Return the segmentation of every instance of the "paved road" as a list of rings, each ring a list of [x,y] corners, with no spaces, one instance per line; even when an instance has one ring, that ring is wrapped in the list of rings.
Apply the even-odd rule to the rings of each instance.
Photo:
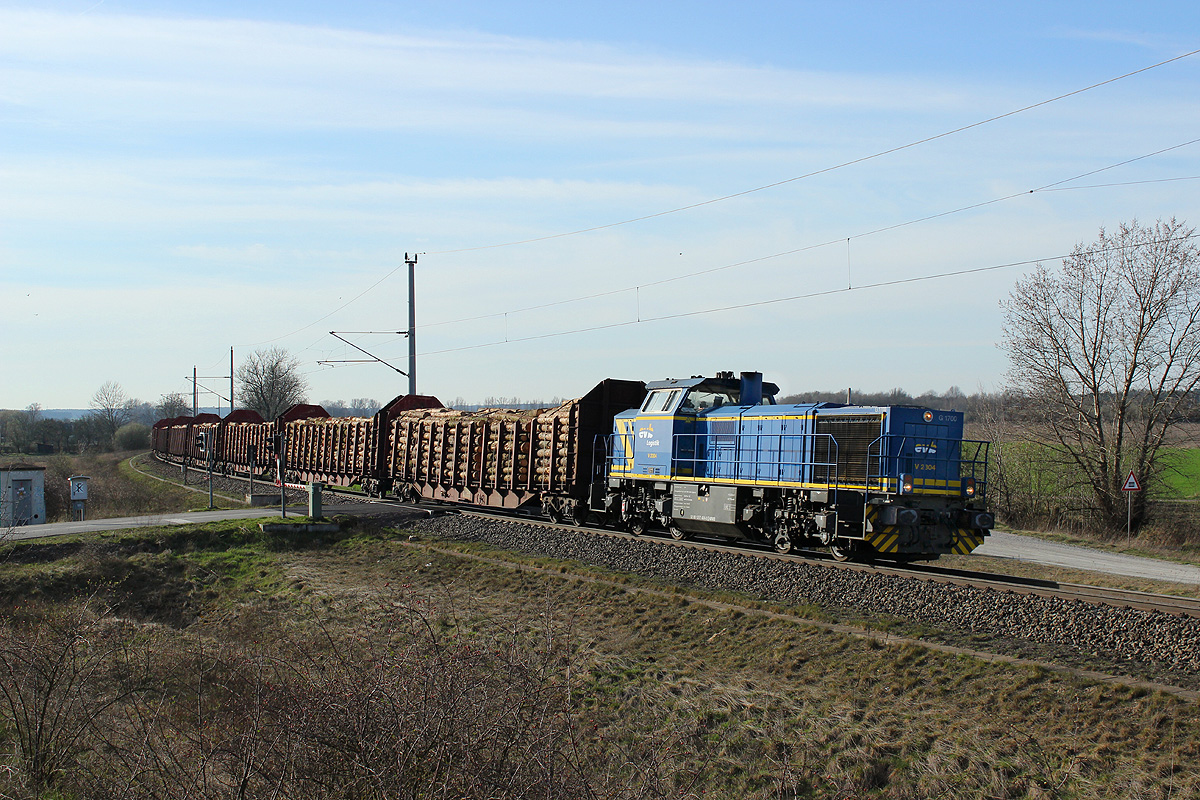
[[[191,524],[233,519],[281,517],[278,507],[259,507],[261,508],[188,512],[179,513],[55,523],[26,526],[14,529],[9,539],[15,540],[144,527]],[[367,513],[363,503],[340,505],[324,505],[323,510],[326,515],[343,514],[360,514]],[[307,506],[295,505],[288,508],[289,517],[303,517],[307,512]]]
[[[982,555],[1026,561],[1046,565],[1101,572],[1118,575],[1200,585],[1200,567],[1178,564],[1161,560],[1116,554],[1042,540],[1032,537],[994,531],[975,552]]]

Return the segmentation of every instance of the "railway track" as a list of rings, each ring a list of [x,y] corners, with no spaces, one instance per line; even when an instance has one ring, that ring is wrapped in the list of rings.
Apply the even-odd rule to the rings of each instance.
[[[908,570],[923,575],[928,580],[950,584],[975,586],[1020,594],[1029,594],[1078,600],[1098,604],[1200,618],[1200,599],[1079,584],[1065,583],[1033,578],[941,568],[931,565],[924,565]]]
[[[783,562],[818,564],[831,569],[904,576],[931,582],[1024,595],[1058,598],[1117,608],[1128,608],[1200,619],[1200,599],[1062,582],[1033,578],[940,567],[932,564],[897,565],[882,563],[837,562],[825,553],[799,551],[781,555],[768,546],[757,547],[743,543],[734,545],[705,539],[674,540],[665,534],[642,534],[664,545],[732,553]],[[586,530],[590,533],[621,539],[641,538],[629,533],[608,528],[555,523],[538,516],[510,513],[425,502],[417,504],[372,498],[365,494],[338,487],[326,487],[324,492],[374,504],[410,508],[423,508],[431,512],[454,513],[506,522],[518,522],[553,529]]]
[[[932,565],[895,565],[877,562],[873,563],[838,562],[825,553],[809,552],[777,553],[767,546],[757,547],[699,539],[677,541],[666,535],[645,534],[638,536],[609,528],[556,523],[537,517],[433,504],[416,504],[426,510],[454,513],[499,521],[516,522],[554,529],[578,530],[619,539],[650,538],[665,545],[732,553],[769,560],[798,563],[819,564],[827,568],[866,573],[898,575],[931,582],[1026,595],[1076,600],[1090,604],[1157,612],[1200,619],[1200,599],[999,574],[945,568]],[[414,504],[397,504],[410,507]]]

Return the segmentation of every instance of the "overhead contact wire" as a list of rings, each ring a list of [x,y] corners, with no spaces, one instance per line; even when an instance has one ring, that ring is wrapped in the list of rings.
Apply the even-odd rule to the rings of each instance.
[[[430,256],[499,248],[540,242],[598,231],[678,213],[722,202],[813,177],[872,160],[970,130],[1114,83],[1200,53],[1197,49],[1127,73],[1001,114],[947,131],[807,173],[738,192],[671,209],[609,223],[576,230],[521,240],[486,245],[427,252]]]
[[[1074,187],[1061,186],[1067,183],[1200,142],[1200,137],[1192,140],[1109,165],[1032,189],[1019,191],[1006,195],[874,229],[847,237],[842,237],[740,261],[690,272],[626,287],[504,311],[424,324],[425,329],[434,327],[497,317],[509,314],[521,313],[620,294],[706,275],[821,248],[887,232],[928,221],[1046,191],[1060,191],[1075,188],[1079,189],[1196,179],[1187,177]]]
[[[843,287],[705,309],[648,317],[634,319],[568,330],[533,335],[453,348],[427,351],[418,354],[424,356],[466,351],[507,344],[526,342],[656,322],[744,309],[874,289],[1033,265],[1046,261],[1069,258],[1073,253],[1042,258],[1032,259],[877,282],[853,287]],[[1134,245],[1085,251],[1085,254],[1097,254],[1141,245]],[[1175,239],[1188,240],[1200,237],[1199,233]]]
[[[598,231],[678,213],[722,202],[813,177],[872,160],[973,129],[1096,89],[1178,61],[1200,53],[1199,48],[1171,58],[1044,100],[947,131],[814,171],[738,192],[675,208],[619,221],[551,235],[480,246],[433,251],[426,254],[436,255],[475,251],[534,243]],[[286,334],[262,341],[238,345],[242,347],[268,344],[307,330],[348,307],[390,278],[403,267],[397,266],[351,299],[312,322]],[[542,308],[631,291],[632,288],[606,291],[584,297],[533,306],[512,312],[503,312],[426,325],[422,327],[469,321]],[[841,238],[828,242],[694,273],[644,285],[650,286],[800,252],[845,241]],[[957,212],[957,210],[862,234],[868,235]],[[1000,198],[958,210],[966,210],[1009,198]]]

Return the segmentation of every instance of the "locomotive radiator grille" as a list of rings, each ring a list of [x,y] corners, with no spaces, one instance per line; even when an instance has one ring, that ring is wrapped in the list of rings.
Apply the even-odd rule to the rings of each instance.
[[[839,484],[865,485],[868,478],[869,447],[880,437],[883,415],[841,415],[837,416],[818,416],[814,431],[819,434],[814,443],[816,462],[832,462],[831,442],[822,435],[830,435],[836,444],[837,473]]]

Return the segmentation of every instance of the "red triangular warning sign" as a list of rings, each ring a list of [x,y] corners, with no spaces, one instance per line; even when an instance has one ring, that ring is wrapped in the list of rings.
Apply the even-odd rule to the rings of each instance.
[[[1140,491],[1141,489],[1140,485],[1137,480],[1133,471],[1131,470],[1122,488],[1123,491]]]

